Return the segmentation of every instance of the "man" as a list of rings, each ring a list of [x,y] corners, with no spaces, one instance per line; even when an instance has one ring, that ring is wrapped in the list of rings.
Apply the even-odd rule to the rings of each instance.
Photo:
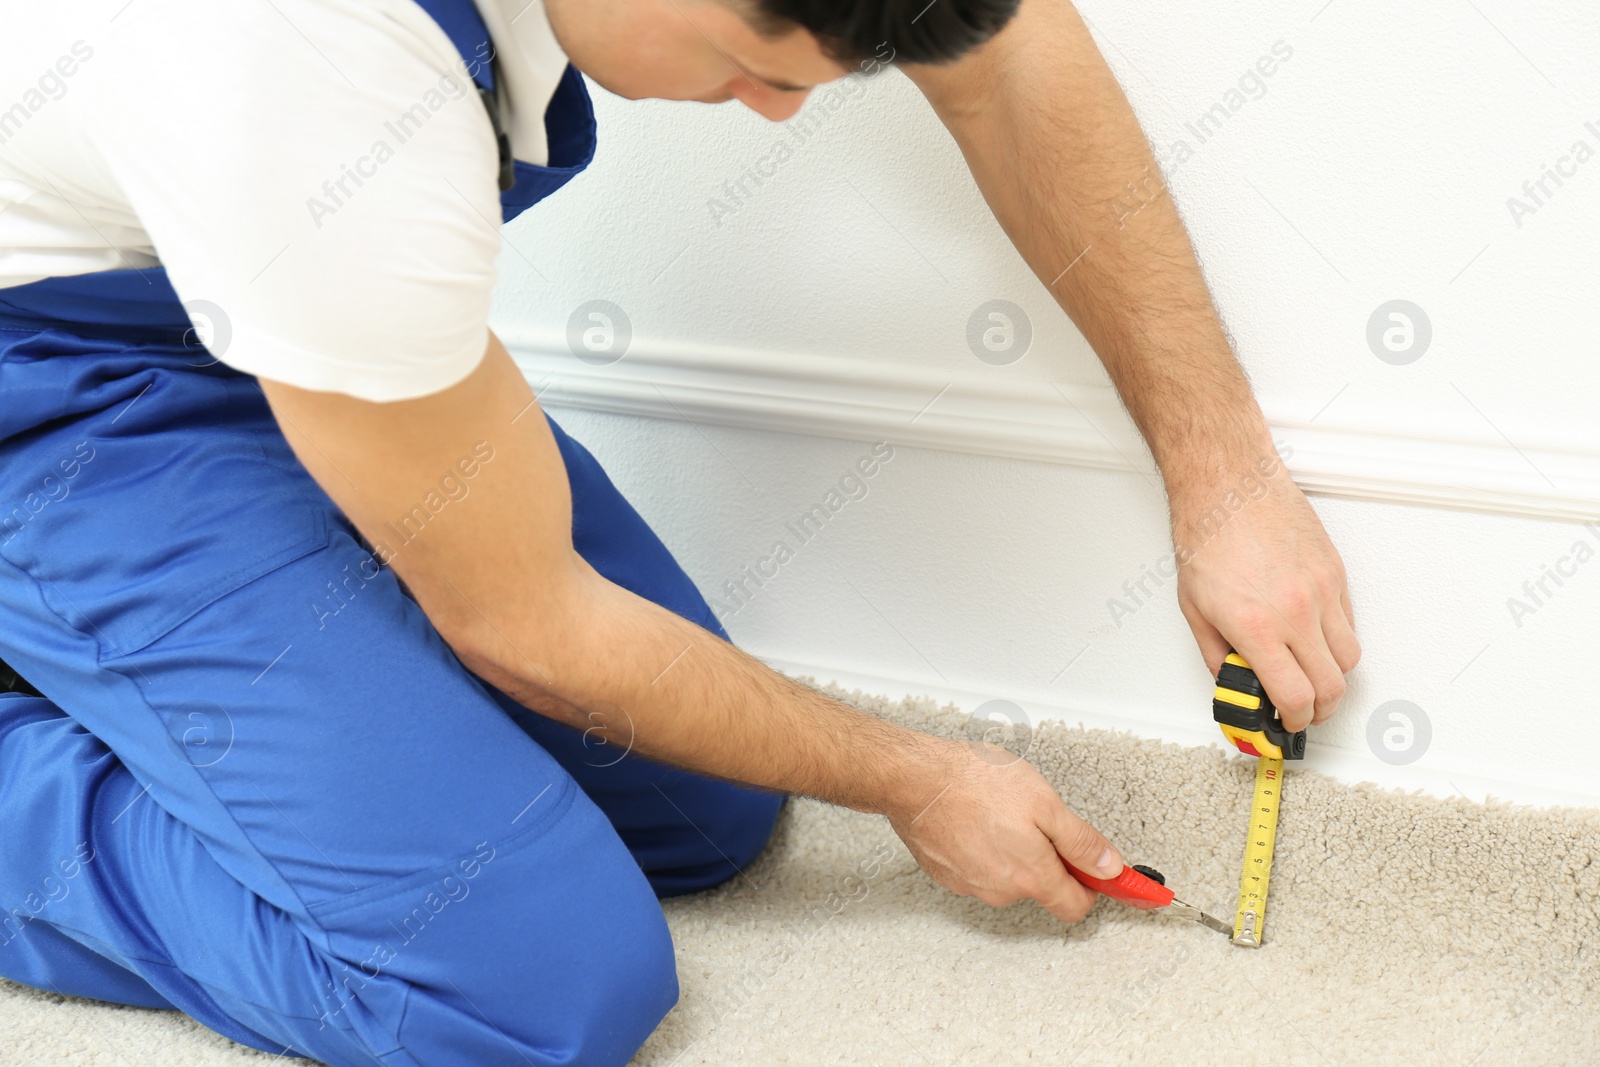
[[[732,646],[694,587],[585,450],[549,421],[486,322],[499,223],[571,179],[593,154],[593,119],[579,71],[621,96],[740,102],[777,121],[796,113],[810,88],[891,53],[946,121],[1005,230],[1097,349],[1162,468],[1182,563],[1179,600],[1213,672],[1231,644],[1257,668],[1292,728],[1332,714],[1358,653],[1341,564],[1317,518],[1281,467],[1170,202],[1158,200],[1127,221],[1105,207],[1152,160],[1129,108],[1072,7],[1049,0],[692,0],[140,0],[54,5],[2,0],[0,209],[0,651],[26,682],[0,698],[0,974],[49,991],[180,1010],[240,1042],[341,1064],[623,1063],[677,998],[671,942],[655,898],[724,882],[761,851],[787,792],[885,814],[927,873],[951,889],[997,905],[1027,898],[1074,922],[1094,900],[1063,866],[1112,877],[1123,859],[1024,762],[998,766],[959,746],[874,720],[774,673]],[[1210,517],[1218,502],[1266,469],[1268,491],[1218,531]]]

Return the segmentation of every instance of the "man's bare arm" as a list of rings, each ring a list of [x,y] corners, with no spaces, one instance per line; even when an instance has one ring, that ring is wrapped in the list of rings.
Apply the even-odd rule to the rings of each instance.
[[[804,794],[887,816],[928,872],[953,890],[998,904],[1032,897],[1063,919],[1081,918],[1094,897],[1065,874],[1062,858],[1085,870],[1121,871],[1121,861],[1102,836],[1069,812],[1054,791],[1024,761],[979,760],[969,747],[887,724],[788,679],[700,627],[602,578],[572,547],[570,493],[562,458],[529,386],[498,340],[492,340],[480,366],[460,384],[433,396],[384,405],[262,381],[277,419],[302,462],[370,541],[383,541],[385,523],[405,514],[463,457],[493,449],[465,497],[439,510],[418,535],[386,559],[466,667],[530,708],[675,766],[751,785]]]
[[[1333,714],[1359,655],[1342,562],[1312,509],[1279,462],[1270,433],[1216,314],[1193,250],[1131,108],[1075,9],[1065,0],[1024,0],[1016,18],[988,44],[955,64],[904,68],[925,94],[959,144],[985,197],[1011,240],[1095,348],[1162,470],[1168,494],[1180,568],[1179,601],[1213,674],[1231,645],[1254,665],[1292,727]],[[1126,200],[1128,187],[1154,175],[1159,192],[1131,217],[1116,205]],[[1259,494],[1235,514],[1238,501]]]

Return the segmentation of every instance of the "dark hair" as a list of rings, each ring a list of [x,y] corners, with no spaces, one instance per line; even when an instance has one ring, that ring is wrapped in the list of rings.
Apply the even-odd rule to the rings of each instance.
[[[798,26],[812,33],[834,59],[846,63],[876,60],[935,64],[955,60],[996,34],[1014,15],[1021,0],[744,0],[757,16],[751,20],[759,32],[776,35]]]

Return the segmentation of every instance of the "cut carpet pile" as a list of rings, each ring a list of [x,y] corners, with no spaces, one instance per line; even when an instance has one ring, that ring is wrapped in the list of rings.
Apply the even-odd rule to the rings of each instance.
[[[666,904],[679,956],[682,1000],[634,1061],[638,1065],[827,1064],[1079,1064],[1383,1064],[1431,1065],[1600,1064],[1600,810],[1531,810],[1353,787],[1295,768],[1286,784],[1264,948],[1248,951],[1194,924],[1101,901],[1087,922],[1065,927],[1031,902],[997,910],[941,890],[919,871],[884,820],[798,799],[788,806],[770,850],[741,876],[718,890]],[[1157,866],[1182,896],[1231,922],[1254,762],[1216,749],[1187,749],[1115,734],[1051,725],[1012,742],[1132,861]],[[0,981],[0,1065],[62,1064],[265,1067],[275,1059],[232,1044],[178,1015],[61,998]],[[832,691],[879,715],[948,736],[964,736],[967,721],[957,708]]]

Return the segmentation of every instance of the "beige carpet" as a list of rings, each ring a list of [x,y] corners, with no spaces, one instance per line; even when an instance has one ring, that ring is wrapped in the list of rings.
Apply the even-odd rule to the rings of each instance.
[[[1600,811],[1535,811],[1348,787],[1298,769],[1287,780],[1265,948],[1245,950],[1195,925],[1102,902],[1086,922],[1067,928],[1030,903],[997,910],[943,892],[918,871],[884,821],[802,800],[790,805],[771,850],[739,880],[709,894],[669,903],[683,991],[681,1002],[638,1056],[636,1064],[1143,1064],[1405,1064],[1409,1065],[1600,1064]],[[1110,835],[1132,861],[1157,865],[1180,894],[1230,920],[1253,764],[1242,757],[1049,726],[1032,737],[1027,754],[1079,811]],[[238,1047],[175,1015],[72,1001],[0,983],[0,1064],[262,1065],[273,1059]],[[855,703],[922,728],[960,736],[965,722],[957,709],[852,695]]]

